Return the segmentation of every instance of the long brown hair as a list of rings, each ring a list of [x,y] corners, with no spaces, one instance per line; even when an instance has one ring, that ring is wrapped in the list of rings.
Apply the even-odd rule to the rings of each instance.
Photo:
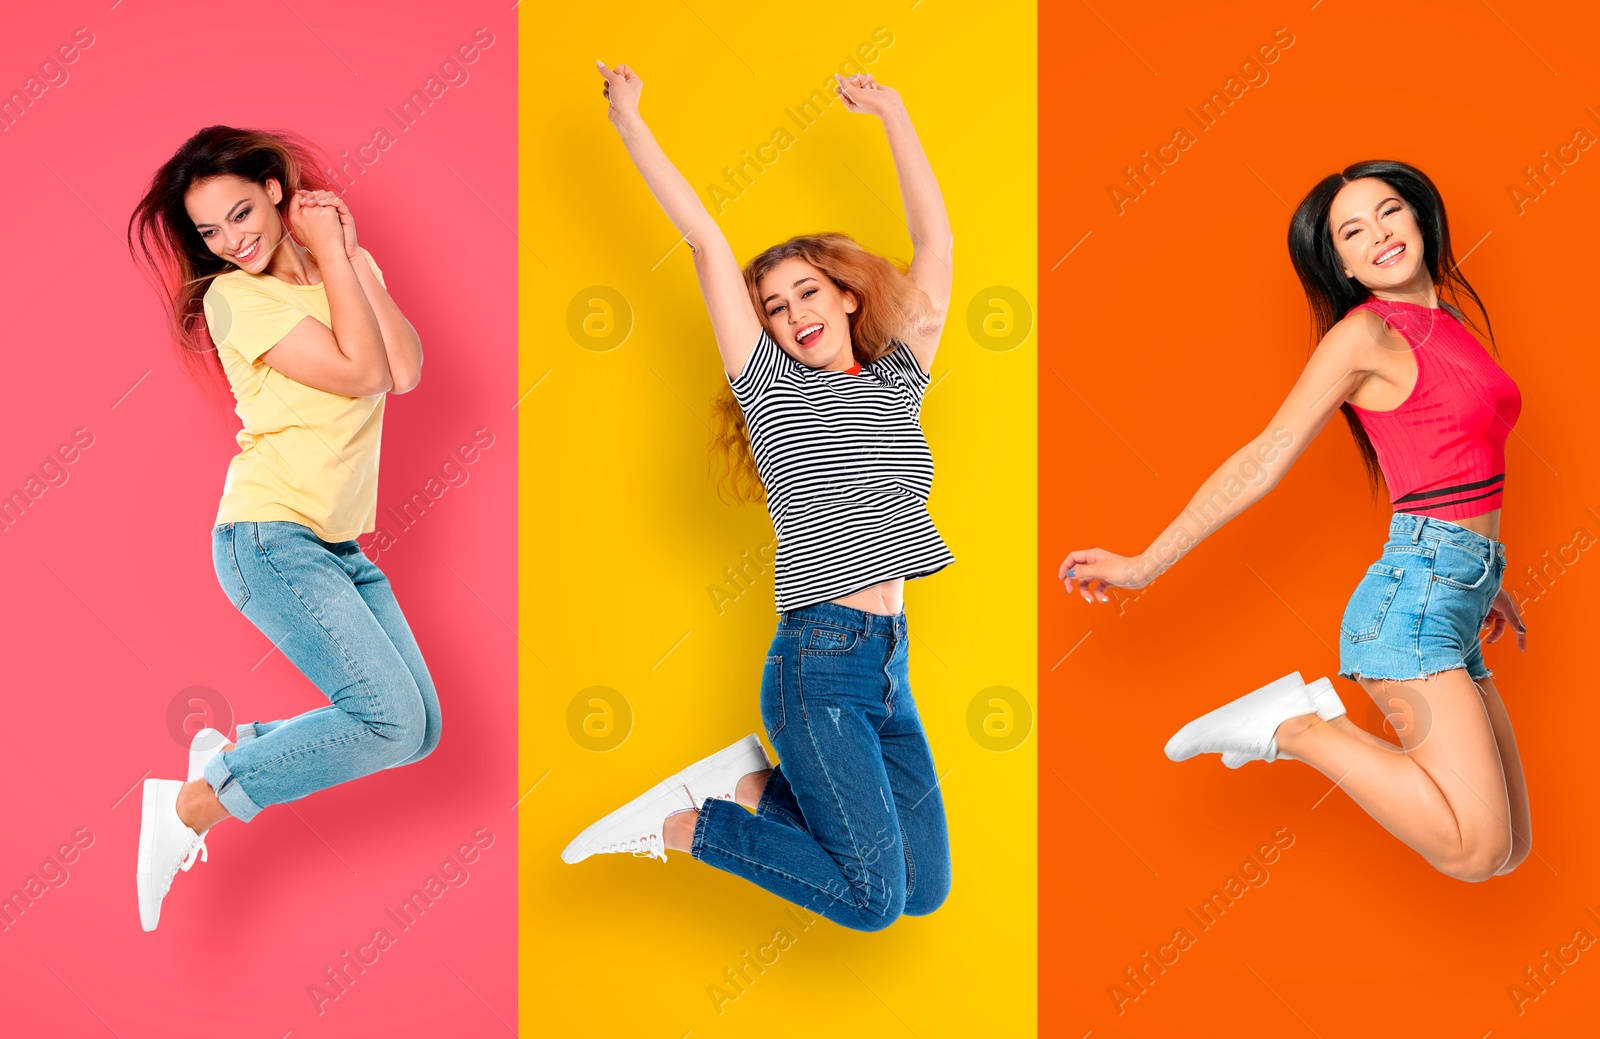
[[[185,195],[194,184],[221,175],[232,175],[263,185],[270,178],[278,180],[283,193],[277,208],[286,226],[291,199],[297,190],[326,190],[329,186],[321,170],[325,164],[315,145],[292,133],[213,125],[196,132],[158,169],[130,217],[127,234],[130,252],[152,281],[165,304],[171,332],[182,365],[200,384],[227,391],[226,376],[204,318],[202,301],[212,279],[235,266],[209,250],[185,209]]]
[[[757,285],[764,276],[787,259],[800,258],[819,270],[842,291],[853,292],[859,305],[848,317],[852,353],[856,362],[865,365],[877,360],[935,320],[932,305],[925,292],[907,276],[908,264],[889,260],[866,249],[846,234],[829,232],[796,237],[774,246],[756,256],[742,269],[753,307],[759,316],[762,311]],[[721,495],[736,502],[762,502],[766,495],[751,450],[743,413],[725,379],[712,404],[713,434],[709,446],[713,478]]]

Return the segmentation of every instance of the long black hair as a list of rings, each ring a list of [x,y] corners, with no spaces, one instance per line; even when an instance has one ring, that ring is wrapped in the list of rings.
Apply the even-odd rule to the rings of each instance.
[[[1361,178],[1373,177],[1386,183],[1413,211],[1423,236],[1424,260],[1443,308],[1463,324],[1479,332],[1458,304],[1469,297],[1482,317],[1493,352],[1499,357],[1485,305],[1459,270],[1451,246],[1445,207],[1435,184],[1421,169],[1393,159],[1360,161],[1320,180],[1295,209],[1287,235],[1290,257],[1311,308],[1313,347],[1354,307],[1372,295],[1355,277],[1346,277],[1328,226],[1333,199],[1344,185]],[[1356,441],[1375,497],[1383,483],[1376,452],[1353,407],[1346,401],[1340,407]]]

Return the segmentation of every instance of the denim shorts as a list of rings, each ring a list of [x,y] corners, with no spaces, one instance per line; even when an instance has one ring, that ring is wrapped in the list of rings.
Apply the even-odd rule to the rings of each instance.
[[[1506,564],[1505,545],[1449,521],[1407,513],[1395,513],[1380,559],[1370,566],[1348,602],[1340,626],[1340,676],[1400,681],[1421,679],[1440,671],[1465,668],[1474,681],[1492,676],[1482,657],[1479,634],[1501,585]]]

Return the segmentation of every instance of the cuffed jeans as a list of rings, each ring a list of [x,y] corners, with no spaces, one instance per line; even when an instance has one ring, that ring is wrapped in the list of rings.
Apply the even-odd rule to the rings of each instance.
[[[439,743],[441,723],[438,697],[421,653],[383,572],[364,555],[356,541],[326,542],[304,524],[282,521],[222,523],[213,528],[213,558],[217,576],[230,601],[329,699],[331,704],[282,721],[240,723],[236,728],[236,749],[210,758],[203,775],[230,814],[248,823],[263,807],[293,801],[328,787],[423,758]]]
[[[702,805],[691,848],[694,857],[740,877],[843,926],[868,931],[884,929],[900,916],[933,913],[945,900],[952,882],[947,826],[938,777],[907,677],[907,627],[904,613],[888,617],[825,602],[782,613],[767,660],[760,694],[765,731],[780,757],[753,815],[733,801],[710,799]]]

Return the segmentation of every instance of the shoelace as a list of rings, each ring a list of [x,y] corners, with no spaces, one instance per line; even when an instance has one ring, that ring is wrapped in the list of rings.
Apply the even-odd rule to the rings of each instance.
[[[636,857],[648,857],[666,860],[664,842],[659,833],[651,833],[637,838],[608,845],[601,846],[596,852],[600,854],[617,853],[629,853]]]
[[[642,839],[645,846],[632,852],[635,857],[642,857],[659,858],[663,861],[666,861],[664,842],[659,834],[651,834]]]
[[[192,840],[185,859],[180,866],[176,866],[166,873],[161,891],[163,899],[167,894],[178,870],[188,872],[198,857],[200,861],[208,861],[208,849],[202,835],[195,834]]]
[[[188,871],[196,860],[197,855],[200,861],[208,861],[208,849],[203,837],[197,837],[196,843],[192,846],[186,859],[180,868],[184,871]]]
[[[658,858],[663,861],[667,860],[665,845],[662,835],[654,832],[634,838],[603,846],[596,850],[598,854],[619,853],[628,853],[636,857]],[[683,788],[686,802],[690,805],[694,805],[694,796],[686,784]],[[687,808],[679,811],[692,811],[696,808]],[[669,818],[679,812],[669,813]],[[731,795],[726,799],[732,800]]]

